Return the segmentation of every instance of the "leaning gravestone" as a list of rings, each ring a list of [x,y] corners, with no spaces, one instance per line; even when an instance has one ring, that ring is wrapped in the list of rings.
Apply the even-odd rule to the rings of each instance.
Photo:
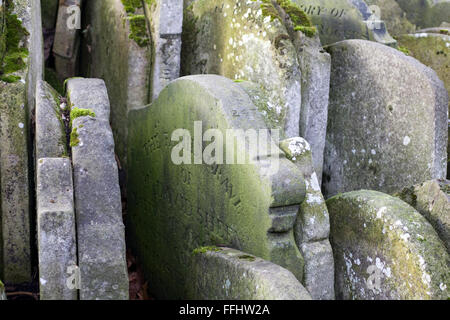
[[[204,0],[193,1],[185,10],[184,27],[183,32],[182,71],[183,75],[196,74],[219,74],[238,81],[248,80],[258,85],[264,96],[256,96],[257,104],[268,120],[268,125],[272,128],[282,128],[285,137],[303,136],[311,143],[315,168],[321,180],[329,91],[330,56],[323,50],[319,38],[314,36],[315,31],[304,12],[291,1],[258,1],[228,0],[222,3]]]
[[[80,300],[117,300],[128,299],[128,277],[126,261],[125,232],[122,217],[122,208],[118,174],[118,168],[114,152],[114,141],[109,122],[110,109],[107,91],[103,80],[75,78],[67,81],[67,90],[68,102],[71,107],[71,118],[72,128],[70,144],[72,148],[72,158],[74,177],[74,190],[77,225],[78,253],[80,276]]]
[[[30,247],[30,235],[29,168],[28,164],[29,154],[29,121],[34,103],[36,81],[42,78],[42,40],[39,1],[2,1],[0,5],[1,28],[0,47],[0,167],[1,221],[0,236],[2,243],[0,250],[0,274],[5,281],[18,283],[30,280],[31,274]]]
[[[331,229],[331,241],[334,253],[336,268],[336,290],[337,298],[346,300],[395,299],[406,300],[431,299],[448,299],[450,295],[450,258],[444,245],[430,224],[415,210],[409,205],[398,199],[379,192],[362,190],[338,195],[328,200],[327,205],[330,213]]]
[[[275,129],[270,136],[263,118],[240,85],[217,75],[181,77],[167,86],[152,105],[129,113],[129,136],[128,214],[130,233],[133,245],[139,254],[153,290],[160,298],[185,298],[191,283],[187,280],[191,271],[189,267],[193,251],[198,247],[210,245],[228,246],[244,251],[275,263],[289,270],[301,281],[303,276],[304,261],[295,243],[293,229],[299,207],[305,196],[305,189],[303,177],[294,164],[287,160],[277,146]],[[240,132],[226,129],[245,130],[248,138],[241,137],[240,142],[234,143],[233,135]],[[261,139],[259,143],[248,144],[252,132]],[[217,142],[202,149],[208,139]],[[221,154],[226,155],[226,164],[220,161]],[[261,145],[255,154],[252,146]],[[223,146],[228,133],[227,142],[234,145]],[[194,140],[194,145],[191,149],[191,136]],[[191,150],[195,156],[192,161]]]
[[[369,6],[362,0],[337,0],[333,1],[325,0],[292,0],[296,3],[306,12],[311,19],[313,24],[317,26],[321,40],[324,45],[328,45],[346,39],[361,39],[374,41],[391,46],[395,46],[396,42],[389,34],[384,23],[377,14],[373,12]]]
[[[434,71],[395,49],[372,42],[360,40],[347,40],[328,47],[332,59],[332,64],[329,117],[325,155],[323,190],[326,198],[341,192],[363,189],[372,189],[387,192],[394,192],[404,187],[435,178],[445,178],[447,157],[447,117],[448,97],[446,89]]]
[[[447,180],[431,180],[418,185],[406,188],[396,195],[412,206],[419,212],[429,221],[445,244],[449,253],[450,253],[450,182]]]
[[[311,300],[311,296],[308,292],[299,282],[291,272],[275,264],[234,249],[213,247],[209,248],[201,248],[194,253],[192,272],[190,276],[191,284],[190,290],[188,294],[188,299],[201,300]]]

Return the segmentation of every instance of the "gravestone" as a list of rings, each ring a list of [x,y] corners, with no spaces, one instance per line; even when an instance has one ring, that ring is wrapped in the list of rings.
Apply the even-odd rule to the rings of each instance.
[[[373,8],[376,10],[380,17],[385,23],[388,30],[391,35],[396,36],[413,32],[415,31],[415,25],[408,20],[405,13],[395,0],[365,0],[365,3],[370,6],[378,6]]]
[[[66,158],[42,158],[38,160],[37,169],[37,223],[39,267],[40,300],[77,300],[78,293],[75,285],[70,287],[70,281],[68,272],[76,270],[77,262],[77,248],[75,228],[76,228],[73,196],[72,167],[70,159]]]
[[[380,300],[388,299],[395,300],[427,300],[448,299],[450,292],[450,258],[444,245],[430,224],[413,208],[399,199],[379,192],[362,190],[338,195],[328,200],[327,204],[330,215],[331,229],[331,243],[333,247],[336,276],[336,294],[338,299],[369,300],[375,299]]]
[[[67,81],[68,102],[72,109],[87,109],[89,115],[81,114],[75,118],[72,111],[71,119],[72,123],[71,141],[74,178],[74,190],[77,225],[78,253],[80,276],[80,300],[125,300],[129,298],[124,227],[122,219],[122,207],[117,164],[114,152],[114,142],[112,133],[109,123],[109,101],[106,87],[103,80],[74,78]]]
[[[450,251],[450,182],[447,180],[431,180],[421,184],[406,188],[396,195],[412,206],[428,220],[434,228],[446,246],[449,253]]]
[[[183,20],[183,0],[158,0],[148,2],[144,1],[146,17],[152,33],[152,39],[154,50],[152,89],[151,95],[152,101],[156,99],[163,88],[171,81],[179,77],[180,73],[181,39]]]
[[[140,107],[149,103],[151,98],[151,60],[153,47],[147,30],[144,9],[140,1],[134,2],[126,2],[132,4],[125,8],[121,0],[109,0],[107,1],[86,1],[84,8],[86,22],[84,27],[87,31],[83,39],[81,63],[83,67],[82,73],[90,78],[100,78],[104,80],[110,96],[111,108],[111,124],[116,144],[116,150],[122,166],[126,168],[126,152],[127,128],[126,121],[129,110]],[[135,2],[141,5],[138,7],[134,7]]]
[[[277,264],[289,270],[301,281],[303,277],[304,262],[295,242],[293,229],[299,207],[305,196],[304,179],[296,166],[285,158],[276,143],[276,131],[272,130],[270,136],[263,118],[245,91],[237,83],[219,76],[206,75],[185,77],[172,82],[160,94],[158,99],[150,106],[129,113],[129,127],[128,225],[132,244],[140,258],[153,290],[159,298],[186,298],[190,286],[189,277],[193,251],[199,247],[213,245],[233,247]],[[217,149],[212,157],[212,150],[201,141],[204,131],[206,140],[211,132],[207,129],[213,129]],[[257,135],[261,140],[254,145],[261,145],[256,152],[249,144],[249,136]],[[189,146],[192,137],[194,141],[194,158],[193,163]],[[234,133],[241,137],[240,142],[234,143]],[[242,129],[242,135],[226,129]],[[227,140],[235,145],[223,146],[228,132]],[[217,161],[223,153],[226,162]]]
[[[290,1],[254,1],[228,0],[222,3],[204,0],[194,1],[185,9],[182,58],[182,71],[183,75],[196,74],[219,74],[239,82],[247,80],[257,84],[265,97],[257,96],[256,103],[267,117],[269,127],[282,129],[285,137],[304,136],[312,145],[314,166],[321,179],[329,90],[330,57],[323,49],[318,38],[314,36],[315,29],[310,26],[310,22],[303,12]]]
[[[67,142],[65,128],[63,121],[63,116],[61,106],[65,107],[65,104],[61,104],[61,98],[57,92],[48,84],[45,81],[41,80],[37,84],[36,101],[35,130],[35,148],[36,160],[43,158],[56,158],[68,155],[67,148]]]
[[[311,148],[308,142],[302,138],[291,138],[281,142],[280,147],[291,161],[294,162],[302,173],[305,180],[306,190],[306,195],[305,199],[300,206],[299,214],[294,228],[294,232],[297,245],[300,249],[305,260],[304,282],[313,299],[328,300],[335,298],[334,291],[334,266],[332,250],[328,239],[330,228],[328,211],[320,187],[316,172],[314,170],[311,152]]]
[[[211,248],[203,248],[194,254],[191,281],[191,290],[188,295],[189,299],[200,300],[311,300],[311,296],[308,292],[300,283],[291,272],[277,265],[270,262],[234,249],[213,247]]]
[[[448,93],[434,71],[412,58],[395,49],[373,42],[361,40],[347,40],[328,47],[332,60],[332,73],[330,95],[329,118],[325,151],[324,174],[322,188],[325,196],[329,197],[341,192],[363,189],[371,189],[390,193],[411,185],[435,178],[445,178],[447,159],[446,149],[448,132],[447,127]]]
[[[2,242],[0,249],[0,274],[5,281],[18,283],[31,280],[30,243],[30,214],[28,165],[29,157],[29,127],[31,111],[34,107],[35,89],[37,80],[42,78],[42,43],[40,9],[40,1],[10,1],[1,3],[3,19],[0,26],[2,33],[0,51],[0,141],[1,148],[0,157],[1,230],[0,235]]]
[[[81,27],[81,14],[82,0],[60,0],[59,4],[57,20],[54,40],[53,51],[57,76],[60,82],[62,82],[68,78],[78,75],[79,68],[80,35],[79,30]]]
[[[389,34],[384,23],[376,13],[374,14],[367,4],[361,0],[337,0],[333,1],[323,0],[293,0],[311,18],[313,25],[317,26],[320,36],[322,44],[329,45],[347,39],[361,39],[374,41],[391,46],[395,46],[396,42]]]

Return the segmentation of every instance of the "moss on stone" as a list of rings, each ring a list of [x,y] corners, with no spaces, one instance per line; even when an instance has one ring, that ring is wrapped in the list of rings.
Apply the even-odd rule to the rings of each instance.
[[[223,250],[215,246],[203,246],[205,247],[200,247],[193,250],[193,253],[194,255],[201,254],[208,252],[218,252]]]
[[[74,147],[79,145],[80,142],[76,126],[72,131],[70,135],[70,147]]]
[[[315,27],[297,26],[293,29],[296,31],[300,31],[306,35],[308,37],[313,37],[316,33],[317,32],[317,28]]]
[[[140,8],[142,8],[142,1],[140,0],[121,0],[124,7],[127,13],[135,13],[136,10]]]
[[[26,59],[28,56],[29,52],[25,45],[24,38],[29,35],[28,31],[22,26],[22,22],[18,18],[16,14],[12,14],[13,6],[13,1],[9,0],[6,0],[5,5],[5,10],[1,28],[2,28],[3,36],[1,40],[0,63],[0,80],[6,82],[10,83],[18,81],[22,77],[15,75],[11,75],[11,74],[24,69],[26,65]]]
[[[240,255],[238,258],[238,259],[243,260],[249,261],[250,262],[254,262],[256,259],[256,257],[249,255]]]
[[[140,47],[144,47],[150,44],[150,39],[148,35],[147,24],[145,15],[133,15],[127,18],[129,20],[130,26],[130,33],[129,38],[135,41]]]
[[[402,52],[407,55],[410,55],[410,52],[407,48],[402,46],[398,46],[398,50]]]
[[[70,127],[72,127],[72,123],[76,118],[86,116],[96,117],[96,114],[91,109],[87,109],[79,108],[76,107],[72,109],[70,113]]]

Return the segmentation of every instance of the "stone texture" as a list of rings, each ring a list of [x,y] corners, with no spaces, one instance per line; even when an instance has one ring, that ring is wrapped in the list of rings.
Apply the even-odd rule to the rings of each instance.
[[[328,47],[332,57],[332,73],[330,95],[329,118],[325,154],[324,175],[322,189],[326,198],[341,192],[363,189],[370,189],[388,192],[395,192],[407,186],[435,178],[444,178],[446,174],[447,155],[446,150],[448,132],[447,128],[448,96],[446,89],[434,71],[399,51],[373,42],[358,40],[347,40]]]
[[[74,203],[73,198],[72,167],[70,159],[60,158],[44,158],[38,160],[37,171],[37,221],[38,243],[40,288],[40,300],[77,300],[77,288],[70,289],[67,283],[69,279],[68,269],[77,265]]]
[[[391,46],[395,46],[396,42],[388,33],[385,23],[377,17],[373,15],[367,4],[361,0],[336,0],[332,1],[324,0],[292,0],[296,3],[309,15],[312,21],[318,28],[321,40],[324,45],[329,45],[333,43],[347,39],[361,39],[374,41]]]
[[[399,199],[379,192],[363,190],[341,194],[332,198],[327,201],[331,224],[331,243],[333,248],[336,274],[336,293],[338,299],[399,299],[403,300],[432,299],[448,299],[450,291],[450,258],[444,245],[430,224],[413,208]]]
[[[428,220],[435,229],[447,248],[447,251],[450,252],[450,182],[447,180],[431,180],[421,184],[407,188],[406,188],[396,195],[412,206]]]
[[[289,270],[301,281],[303,274],[304,261],[294,241],[293,228],[299,205],[303,200],[305,189],[302,175],[293,163],[282,157],[282,153],[270,137],[271,149],[265,151],[260,149],[258,154],[251,158],[256,162],[239,165],[223,164],[199,165],[175,164],[171,160],[172,148],[178,144],[170,139],[175,129],[185,128],[193,138],[194,121],[202,121],[203,131],[215,127],[226,137],[225,129],[262,130],[267,129],[264,119],[240,85],[220,76],[209,75],[184,77],[169,84],[160,94],[158,99],[149,107],[131,112],[129,116],[129,150],[128,209],[130,236],[133,245],[140,256],[153,290],[161,298],[184,298],[189,284],[186,280],[190,270],[186,266],[191,260],[193,250],[204,245],[224,245],[244,251],[275,263]],[[250,155],[249,145],[237,147],[238,154]]]
[[[110,96],[111,108],[111,124],[116,144],[116,151],[122,166],[126,168],[127,143],[127,127],[126,122],[128,111],[148,104],[151,99],[151,84],[152,80],[151,61],[153,46],[148,35],[144,33],[140,38],[142,42],[139,44],[131,38],[132,34],[130,21],[136,16],[145,20],[143,8],[137,9],[132,13],[126,12],[121,0],[107,0],[103,1],[86,1],[84,8],[87,31],[83,40],[82,55],[83,74],[91,78],[100,78],[104,80]]]
[[[80,40],[79,29],[75,28],[69,28],[68,21],[74,21],[76,13],[69,8],[72,6],[78,6],[81,13],[82,0],[62,0],[59,4],[55,35],[53,48],[53,52],[55,60],[55,67],[58,77],[61,82],[66,79],[77,75],[79,70],[79,58]]]
[[[262,1],[226,0],[221,3],[205,0],[194,1],[185,10],[183,33],[182,68],[182,75],[203,74],[218,74],[237,81],[247,80],[258,84],[262,92],[268,99],[263,111],[270,121],[270,127],[283,129],[286,137],[299,136],[299,128],[301,101],[301,73],[296,50],[291,41],[287,30],[280,18],[273,19],[269,16],[265,16],[261,7]]]
[[[146,1],[146,15],[148,18],[148,24],[152,32],[152,39],[155,52],[154,54],[152,88],[152,100],[156,99],[163,88],[171,81],[179,77],[180,73],[181,42],[181,38],[183,19],[183,0],[159,0],[152,1],[150,7]]]
[[[65,156],[67,155],[67,145],[65,127],[62,121],[62,111],[60,105],[60,98],[58,93],[48,84],[41,80],[37,83],[36,104],[36,118],[35,147],[36,159],[47,158],[55,158]]]
[[[314,170],[312,161],[311,148],[308,142],[302,138],[291,138],[281,142],[280,147],[285,153],[288,158],[297,166],[302,173],[306,184],[306,198],[300,206],[299,214],[295,223],[294,231],[297,245],[300,249],[305,260],[305,271],[304,284],[314,299],[334,299],[334,267],[332,250],[328,239],[330,228],[328,211],[321,191],[316,172]]]
[[[47,29],[51,29],[55,28],[58,11],[58,6],[59,0],[42,0],[41,2],[42,20],[42,24],[43,28]]]
[[[189,299],[204,300],[311,300],[311,297],[306,289],[302,286],[291,272],[277,265],[265,260],[255,257],[234,249],[224,248],[213,248],[204,252],[196,253],[193,259],[193,264],[191,277],[191,290],[188,296]]]
[[[3,240],[0,250],[0,274],[5,281],[18,283],[31,280],[30,242],[29,189],[28,163],[29,159],[29,126],[30,112],[34,107],[34,102],[36,81],[42,78],[42,42],[40,8],[40,2],[28,0],[9,1],[6,10],[2,1],[2,15],[10,16],[9,22],[1,25],[2,31],[6,36],[1,40],[0,51],[2,55],[0,63],[0,143],[1,147],[0,160],[1,227],[0,236]],[[16,44],[7,46],[5,39],[10,35],[17,35],[20,39]],[[20,58],[12,59],[13,55],[20,55]]]
[[[75,205],[77,216],[78,254],[81,280],[80,299],[85,300],[99,299],[104,300],[111,300],[128,299],[128,278],[125,254],[125,240],[118,172],[114,151],[114,140],[107,116],[109,112],[109,104],[105,86],[94,80],[73,79],[68,82],[69,102],[72,108],[91,107],[99,117],[82,116],[72,120],[72,146],[72,158],[74,174]],[[92,84],[88,99],[79,100],[78,87],[82,93],[86,84]],[[83,100],[83,105],[77,104]]]

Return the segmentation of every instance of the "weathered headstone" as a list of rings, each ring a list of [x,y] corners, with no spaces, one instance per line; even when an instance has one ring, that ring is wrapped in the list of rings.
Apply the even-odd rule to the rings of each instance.
[[[73,195],[72,168],[70,159],[62,158],[43,158],[38,160],[37,169],[37,222],[39,266],[40,300],[77,300],[77,285],[70,286],[69,272],[75,272],[77,264],[77,249],[75,227],[76,229]]]
[[[256,103],[267,116],[270,128],[281,128],[284,132],[284,137],[304,136],[311,144],[315,169],[321,178],[328,103],[330,63],[329,55],[323,51],[319,39],[314,36],[315,30],[303,11],[291,1],[257,1],[229,0],[219,3],[213,1],[200,0],[194,1],[186,8],[183,33],[182,70],[183,75],[196,74],[219,74],[237,81],[249,80],[257,84],[265,97],[257,97],[257,100],[264,100],[264,103]]]
[[[450,182],[447,180],[431,180],[418,185],[406,188],[396,195],[412,206],[428,220],[435,229],[440,237],[446,245],[448,252],[450,252]]]
[[[280,147],[286,154],[289,159],[295,163],[304,176],[306,187],[306,197],[300,206],[299,214],[295,226],[295,237],[297,245],[300,249],[305,260],[305,269],[304,282],[306,287],[314,299],[329,300],[334,298],[334,266],[332,250],[328,239],[330,228],[328,211],[320,187],[316,172],[314,170],[312,162],[311,148],[308,142],[302,138],[291,138],[281,142]]]
[[[79,68],[79,61],[80,39],[79,29],[81,28],[81,12],[82,0],[60,0],[59,5],[54,42],[53,51],[55,63],[55,67],[59,80],[63,81],[78,74]]]
[[[308,292],[300,283],[291,272],[275,264],[234,249],[212,247],[210,248],[201,248],[194,254],[192,272],[190,277],[191,283],[191,287],[188,296],[189,299],[208,300],[311,300],[311,296]]]
[[[384,23],[377,14],[374,14],[368,5],[363,0],[337,0],[333,1],[323,0],[292,0],[296,3],[306,12],[311,19],[313,24],[317,26],[321,38],[322,44],[327,45],[346,39],[361,39],[375,41],[388,45],[393,46],[397,43],[389,34]]]
[[[346,40],[327,48],[332,57],[332,65],[329,116],[325,153],[324,174],[322,187],[325,196],[329,197],[341,192],[363,189],[372,189],[390,193],[411,185],[435,178],[445,178],[447,161],[446,149],[448,132],[447,128],[448,96],[446,89],[434,71],[412,58],[395,49],[373,42],[361,40]]]
[[[337,298],[346,300],[353,299],[398,299],[402,300],[433,299],[448,299],[450,292],[450,258],[444,245],[431,225],[413,208],[399,199],[374,191],[357,191],[338,195],[328,200],[327,204],[330,215],[331,229],[331,243],[333,247],[336,276],[336,290]]]
[[[89,115],[81,115],[75,118],[71,116],[72,126],[71,140],[74,177],[74,188],[77,225],[78,254],[80,273],[80,300],[105,299],[128,299],[128,278],[125,254],[125,241],[124,226],[122,220],[122,208],[117,165],[114,152],[114,142],[112,133],[109,123],[109,104],[107,92],[104,82],[98,79],[84,79],[76,78],[67,81],[68,102],[72,109],[90,109]],[[87,96],[87,88],[90,88]]]
[[[110,96],[111,108],[111,124],[116,144],[116,151],[123,167],[126,167],[126,159],[127,121],[128,111],[149,104],[151,97],[151,84],[152,80],[151,61],[153,46],[148,32],[144,10],[140,1],[125,1],[129,5],[125,8],[121,0],[110,0],[106,1],[86,1],[84,8],[86,15],[86,32],[82,48],[82,57],[83,73],[91,78],[102,78],[105,82]]]
[[[295,243],[293,229],[299,207],[304,198],[305,187],[302,175],[295,165],[285,158],[275,141],[275,130],[270,137],[263,118],[240,85],[220,76],[209,75],[184,77],[172,82],[160,94],[158,99],[150,106],[129,113],[129,127],[128,224],[133,245],[138,252],[154,292],[161,298],[184,298],[191,284],[188,280],[191,270],[185,266],[190,265],[193,250],[201,246],[224,245],[244,251],[275,263],[289,270],[301,281],[303,276],[304,261]],[[241,129],[251,135],[250,129],[264,141],[260,145],[271,146],[270,150],[258,149],[258,154],[252,153],[248,140],[225,147],[219,137],[227,135],[227,129]],[[211,145],[203,154],[202,130],[208,136],[208,129],[217,129],[214,134],[217,148],[212,159]],[[189,147],[191,137],[195,137],[193,150],[195,155],[193,163]],[[253,163],[236,164],[236,158],[253,159]],[[226,164],[216,160],[222,154],[228,155]],[[180,138],[187,149],[180,152]],[[177,159],[182,152],[184,160]]]
[[[28,164],[29,158],[29,121],[34,102],[36,81],[42,78],[42,42],[40,12],[40,1],[27,1],[14,1],[2,2],[1,7],[2,20],[0,26],[2,33],[0,39],[0,141],[1,148],[0,157],[1,231],[2,245],[0,249],[0,274],[5,281],[12,282],[30,281],[31,275],[30,247],[29,186]]]
[[[156,1],[143,2],[146,6],[146,15],[152,34],[152,39],[154,50],[153,72],[151,99],[155,100],[158,96],[161,90],[171,81],[179,77],[180,73],[181,39],[183,20],[183,0],[158,0]]]
[[[385,22],[387,29],[391,35],[395,36],[410,33],[414,31],[416,27],[407,19],[406,14],[401,8],[395,0],[365,0],[366,4],[370,6],[375,6],[377,7],[372,7],[383,21]]]
[[[41,80],[37,83],[35,120],[36,124],[35,139],[36,143],[35,146],[36,160],[43,158],[56,158],[64,156],[67,156],[67,142],[65,128],[62,117],[61,102],[59,95],[51,86],[43,81]]]

